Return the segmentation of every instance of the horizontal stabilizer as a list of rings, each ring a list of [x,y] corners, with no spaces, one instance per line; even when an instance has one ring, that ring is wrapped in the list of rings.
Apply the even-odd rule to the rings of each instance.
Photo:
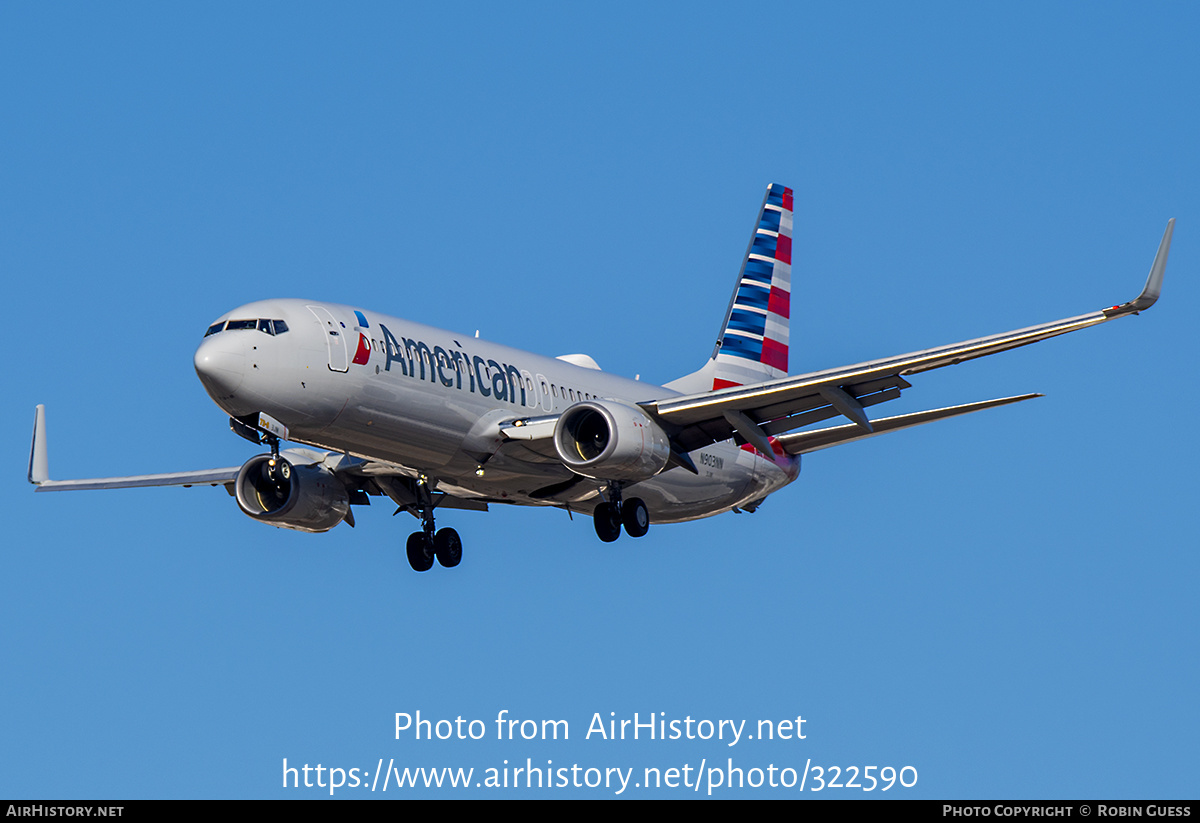
[[[776,439],[785,451],[793,455],[803,454],[900,430],[986,409],[997,407],[1043,396],[1035,393],[937,409],[880,419],[872,421],[873,431],[868,431],[856,423],[812,431],[780,435]]]

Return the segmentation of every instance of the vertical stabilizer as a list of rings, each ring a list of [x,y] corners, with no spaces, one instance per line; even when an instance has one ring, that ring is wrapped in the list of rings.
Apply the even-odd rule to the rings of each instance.
[[[787,376],[788,361],[793,215],[793,191],[780,184],[772,184],[767,189],[711,359],[701,370],[666,385],[682,392],[696,392],[761,382]]]

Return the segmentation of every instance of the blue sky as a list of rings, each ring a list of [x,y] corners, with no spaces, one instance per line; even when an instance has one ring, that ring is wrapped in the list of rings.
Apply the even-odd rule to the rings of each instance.
[[[746,11],[732,6],[354,5],[4,4],[0,20],[0,259],[8,302],[4,519],[0,611],[0,795],[35,797],[322,797],[327,789],[281,789],[282,764],[349,768],[523,765],[626,769],[699,767],[913,766],[920,779],[883,797],[1195,797],[1197,598],[1195,366],[1198,86],[1198,11],[1189,4],[865,4]],[[190,358],[207,324],[233,306],[276,295],[353,304],[545,353],[588,352],[607,370],[660,383],[697,368],[708,354],[765,186],[776,180],[796,189],[791,368],[794,373],[914,350],[1091,311],[1137,295],[1168,217],[1179,220],[1162,301],[1148,314],[917,378],[888,414],[1040,390],[1046,398],[811,455],[798,481],[751,514],[656,528],[643,540],[600,545],[587,518],[522,509],[442,515],[465,539],[461,567],[414,575],[402,552],[413,521],[376,502],[349,527],[310,537],[251,522],[219,488],[34,495],[24,477],[35,404],[47,404],[52,477],[102,476],[235,465],[253,455],[196,381]],[[806,718],[804,741],[585,740],[592,716],[632,716],[721,720]],[[486,722],[484,741],[394,739],[395,713]],[[494,718],[504,709],[512,719],[567,719],[570,741],[496,741]],[[612,788],[429,790],[433,796],[613,796]],[[714,796],[800,796],[795,788],[715,789]],[[687,797],[692,790],[631,788],[623,796]],[[344,788],[336,796],[388,798],[407,794]]]

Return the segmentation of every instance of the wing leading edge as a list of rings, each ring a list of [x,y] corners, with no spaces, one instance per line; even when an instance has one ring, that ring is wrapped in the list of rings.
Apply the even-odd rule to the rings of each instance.
[[[911,386],[906,376],[1013,349],[1139,312],[1153,305],[1160,295],[1175,219],[1169,220],[1142,292],[1134,300],[1105,309],[1048,323],[944,346],[762,383],[662,399],[640,404],[647,412],[675,431],[672,441],[685,452],[737,435],[752,443],[834,417],[845,416],[859,431],[856,439],[876,433],[880,421],[872,424],[863,409],[898,397],[901,390]],[[1011,398],[990,403],[1016,402]],[[986,404],[971,404],[986,409]]]

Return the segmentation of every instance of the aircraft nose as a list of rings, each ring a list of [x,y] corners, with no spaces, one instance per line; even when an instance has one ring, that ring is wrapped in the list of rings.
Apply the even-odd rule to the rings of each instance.
[[[200,380],[212,398],[218,402],[232,396],[240,387],[245,377],[246,367],[246,357],[239,339],[240,335],[225,332],[212,335],[203,339],[194,356],[194,366]]]

